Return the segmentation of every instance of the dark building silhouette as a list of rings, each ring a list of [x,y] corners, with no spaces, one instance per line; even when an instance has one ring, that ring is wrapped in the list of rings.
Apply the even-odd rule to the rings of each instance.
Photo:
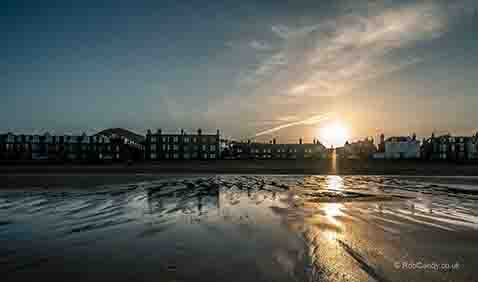
[[[124,137],[115,135],[110,136],[98,135],[89,136],[84,134],[78,136],[70,135],[59,135],[55,136],[48,133],[41,135],[30,135],[26,134],[16,135],[11,133],[0,135],[0,160],[39,160],[62,161],[110,161],[139,160],[143,158],[144,146]]]
[[[204,160],[218,159],[221,157],[220,153],[220,131],[217,130],[216,134],[203,134],[201,129],[198,129],[197,134],[188,134],[183,130],[178,134],[163,133],[161,129],[159,129],[153,134],[149,129],[146,137],[145,148],[145,154],[146,160],[191,160],[189,159]]]
[[[274,138],[271,143],[256,143],[248,141],[247,143],[241,142],[236,142],[231,144],[229,152],[232,154],[226,158],[237,159],[321,159],[326,158],[326,148],[318,142],[310,144],[304,144],[301,138],[298,144],[277,144]]]

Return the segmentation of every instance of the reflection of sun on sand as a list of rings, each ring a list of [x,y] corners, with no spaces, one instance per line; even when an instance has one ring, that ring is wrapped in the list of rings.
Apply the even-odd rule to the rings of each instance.
[[[445,193],[435,187],[428,188],[420,184],[413,189],[408,182],[390,182],[385,178],[379,178],[381,182],[374,182],[374,178],[367,178],[366,189],[361,188],[363,178],[350,176],[311,176],[304,179],[303,183],[292,191],[298,199],[298,203],[287,218],[294,222],[290,226],[304,235],[311,263],[311,281],[469,281],[473,281],[476,264],[473,259],[476,254],[475,242],[478,223],[476,214],[469,209],[476,206],[477,200],[474,196]],[[395,268],[394,262],[413,262],[420,261],[424,263],[436,262],[437,260],[454,265],[458,263],[462,267],[457,271],[409,271]],[[383,183],[389,187],[383,188]]]

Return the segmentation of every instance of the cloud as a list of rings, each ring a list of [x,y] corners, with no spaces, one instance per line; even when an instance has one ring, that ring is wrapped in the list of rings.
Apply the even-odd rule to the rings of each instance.
[[[268,43],[263,41],[254,40],[249,43],[249,45],[250,47],[256,50],[260,51],[264,51],[271,50],[273,47],[269,44]]]
[[[224,47],[225,46],[232,49],[252,49],[258,51],[269,51],[274,49],[273,45],[265,41],[259,40],[253,40],[248,42],[246,41],[237,41],[239,42],[227,41],[224,43]]]
[[[311,125],[319,123],[328,119],[328,115],[330,114],[325,114],[323,115],[317,115],[310,117],[306,119],[288,123],[284,124],[271,128],[267,130],[261,131],[255,134],[255,138],[263,135],[270,134],[283,129],[294,126],[301,125]]]
[[[349,93],[358,88],[372,88],[378,79],[388,77],[393,81],[393,74],[421,63],[426,60],[428,55],[415,47],[424,45],[441,36],[453,27],[452,18],[460,14],[464,6],[468,8],[470,4],[457,6],[445,1],[427,1],[413,4],[398,4],[390,2],[378,4],[370,9],[359,9],[343,10],[343,14],[303,25],[286,24],[275,24],[270,26],[270,33],[264,35],[263,40],[259,37],[256,43],[249,42],[251,49],[256,50],[254,58],[256,62],[248,65],[240,74],[238,88],[240,93],[233,107],[242,104],[253,105],[254,109],[248,111],[248,116],[254,116],[259,122],[263,119],[270,121],[273,115],[276,127],[271,121],[271,128],[257,133],[258,136],[278,131],[301,123],[300,117],[331,111],[342,111],[339,107],[347,100],[335,98]],[[260,42],[273,43],[273,48],[263,53]],[[342,115],[345,119],[352,114],[343,111]],[[472,0],[467,2],[475,5]],[[299,21],[306,21],[305,17]]]
[[[315,25],[303,26],[304,27],[296,28],[297,29],[290,28],[284,25],[275,25],[271,26],[271,29],[274,34],[280,38],[286,40],[295,38],[306,35],[320,28],[321,27],[320,23]]]
[[[255,84],[261,89],[266,89],[270,92],[280,91],[285,94],[297,97],[306,96],[335,96],[340,95],[364,83],[421,62],[423,58],[394,56],[396,51],[409,47],[418,42],[429,40],[439,37],[446,29],[447,23],[447,18],[442,6],[428,2],[429,3],[409,5],[381,10],[373,15],[349,14],[315,24],[294,28],[283,25],[273,25],[271,29],[272,33],[284,41],[284,46],[272,54],[262,59],[253,71],[244,76],[242,80],[250,84]],[[257,44],[256,49],[260,50],[263,45]]]

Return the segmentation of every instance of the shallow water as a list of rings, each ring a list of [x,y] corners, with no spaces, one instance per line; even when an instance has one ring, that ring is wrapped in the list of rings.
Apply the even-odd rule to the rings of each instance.
[[[49,181],[29,186],[0,190],[0,267],[7,281],[320,281],[471,281],[478,276],[478,265],[475,258],[478,253],[478,186],[454,180],[452,184],[434,179],[370,176],[168,176],[120,181],[121,177],[105,176],[101,183],[83,187],[76,176],[52,176]]]

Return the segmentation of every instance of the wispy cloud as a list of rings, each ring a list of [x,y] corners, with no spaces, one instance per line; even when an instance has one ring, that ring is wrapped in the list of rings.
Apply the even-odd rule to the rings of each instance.
[[[250,47],[256,50],[261,51],[267,51],[272,49],[273,48],[272,45],[264,41],[252,40],[249,44]]]
[[[288,39],[292,39],[306,35],[314,31],[319,29],[321,27],[320,23],[315,25],[305,26],[298,28],[291,28],[284,25],[273,25],[271,28],[272,32],[280,38],[288,40]]]
[[[248,41],[250,50],[255,50],[252,62],[243,69],[238,80],[238,97],[234,105],[253,105],[248,114],[253,115],[259,122],[262,118],[269,121],[272,128],[258,132],[257,136],[268,134],[297,125],[305,124],[300,117],[331,111],[341,111],[341,106],[347,103],[347,99],[338,99],[334,97],[347,94],[358,88],[374,88],[379,79],[385,78],[391,82],[396,81],[393,74],[415,66],[433,57],[432,53],[425,53],[425,48],[414,48],[424,46],[445,34],[449,28],[454,29],[453,20],[471,5],[476,6],[473,0],[462,0],[468,3],[459,5],[443,1],[426,1],[408,4],[398,4],[390,2],[377,4],[370,9],[355,10],[341,10],[315,22],[309,18],[302,18],[297,20],[308,24],[294,24],[293,18],[284,19],[288,24],[277,23],[270,25],[268,33],[254,41]],[[351,116],[358,116],[363,109],[357,108],[357,113],[347,114],[344,110],[342,118],[346,119]]]
[[[251,49],[257,51],[270,51],[274,49],[273,45],[266,41],[254,39],[255,40],[247,41],[239,41],[235,42],[231,41],[227,41],[223,44],[228,48],[243,49]]]
[[[275,25],[271,27],[272,33],[285,41],[284,47],[263,60],[252,73],[248,75],[246,81],[250,83],[266,84],[280,73],[279,85],[275,85],[275,90],[285,89],[285,94],[296,96],[332,96],[339,95],[363,83],[420,62],[423,58],[415,57],[389,59],[388,55],[398,50],[410,46],[414,43],[439,37],[446,28],[447,19],[441,6],[430,3],[405,6],[397,9],[385,9],[372,16],[365,16],[353,14],[348,14],[335,19],[297,28],[293,28],[283,25]]]
[[[306,119],[293,122],[291,122],[274,127],[267,130],[262,131],[255,134],[255,137],[258,137],[264,135],[270,134],[289,127],[301,125],[313,125],[319,123],[328,119],[329,118],[329,114],[325,114],[323,115],[317,115],[310,117]]]

